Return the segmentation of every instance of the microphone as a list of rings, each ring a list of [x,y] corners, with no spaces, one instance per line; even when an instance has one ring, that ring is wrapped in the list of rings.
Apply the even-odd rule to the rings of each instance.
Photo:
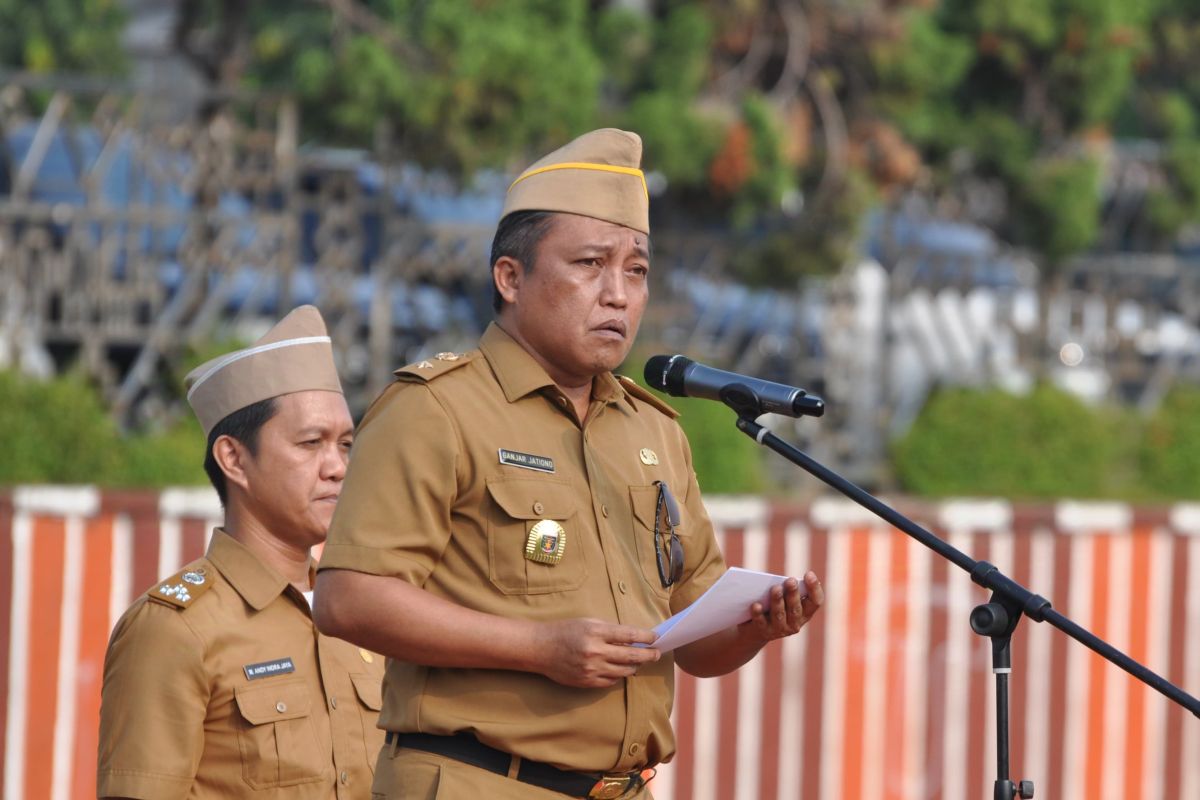
[[[752,413],[755,417],[769,412],[790,417],[812,416],[818,417],[823,415],[825,408],[823,400],[809,395],[802,389],[721,370],[698,363],[681,355],[655,355],[646,362],[643,376],[649,386],[672,396],[711,399],[726,403],[741,413]]]

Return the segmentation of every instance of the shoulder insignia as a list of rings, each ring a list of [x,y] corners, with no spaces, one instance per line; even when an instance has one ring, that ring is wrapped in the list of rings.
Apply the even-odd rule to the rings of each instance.
[[[679,412],[667,403],[626,376],[617,376],[618,381],[627,393],[653,407],[673,420],[679,416]]]
[[[472,361],[477,356],[478,350],[462,354],[443,352],[436,355],[408,365],[394,371],[394,375],[401,380],[411,381],[415,380],[427,382]]]
[[[207,560],[202,559],[189,565],[174,575],[161,582],[146,592],[146,596],[152,600],[181,609],[186,609],[201,595],[210,589],[215,581],[216,570]]]

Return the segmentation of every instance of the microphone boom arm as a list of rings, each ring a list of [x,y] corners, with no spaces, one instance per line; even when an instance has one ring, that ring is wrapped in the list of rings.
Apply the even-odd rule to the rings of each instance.
[[[994,800],[1033,797],[1034,787],[1031,781],[1015,782],[1009,779],[1008,679],[1011,668],[1010,636],[1023,615],[1039,623],[1045,621],[1200,718],[1200,700],[1053,609],[1049,600],[1031,591],[1005,575],[995,566],[985,561],[976,561],[853,483],[778,437],[754,419],[762,413],[754,392],[741,385],[730,385],[720,398],[738,414],[737,428],[761,445],[770,449],[968,573],[975,584],[993,592],[989,603],[978,607],[972,613],[972,626],[976,633],[993,638],[993,668],[997,683],[997,779],[994,784]],[[989,618],[998,611],[1009,616],[1004,624],[983,624],[978,617]]]

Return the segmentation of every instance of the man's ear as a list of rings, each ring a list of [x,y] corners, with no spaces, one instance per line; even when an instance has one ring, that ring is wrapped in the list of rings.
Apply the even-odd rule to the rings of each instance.
[[[524,274],[524,269],[520,262],[508,256],[500,256],[492,266],[494,284],[499,294],[507,304],[515,304]]]
[[[214,460],[225,475],[227,481],[238,486],[244,491],[248,491],[248,479],[245,467],[246,461],[252,457],[245,445],[233,437],[226,435],[221,435],[213,442],[212,453]]]

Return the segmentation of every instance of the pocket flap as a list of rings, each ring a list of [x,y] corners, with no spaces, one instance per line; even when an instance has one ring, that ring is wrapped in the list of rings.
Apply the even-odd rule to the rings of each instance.
[[[245,686],[235,689],[236,702],[243,717],[253,725],[298,718],[307,716],[311,710],[311,700],[307,686],[302,682],[291,681],[284,683],[271,683],[260,686]]]
[[[547,518],[561,520],[569,519],[576,511],[576,500],[569,484],[554,482],[544,479],[509,478],[509,479],[488,481],[487,488],[492,497],[511,518],[527,520]]]
[[[380,711],[382,706],[382,679],[365,674],[351,674],[350,677],[360,701],[368,708],[374,711]]]

